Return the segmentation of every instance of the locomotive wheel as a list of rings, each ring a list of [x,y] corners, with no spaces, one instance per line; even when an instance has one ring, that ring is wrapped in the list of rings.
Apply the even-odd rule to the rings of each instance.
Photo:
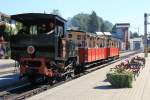
[[[64,76],[64,80],[68,80],[73,79],[75,75],[74,72],[71,72],[65,75]]]
[[[52,85],[56,84],[58,81],[56,78],[57,77],[52,77],[54,78],[48,78],[46,79],[46,83]]]
[[[70,73],[70,77],[73,79],[75,75],[75,72],[74,71]]]
[[[69,80],[70,76],[69,78],[69,74],[67,74],[64,76],[64,80]]]

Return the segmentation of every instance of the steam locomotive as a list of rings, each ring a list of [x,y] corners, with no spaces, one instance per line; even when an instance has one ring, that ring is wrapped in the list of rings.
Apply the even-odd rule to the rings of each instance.
[[[118,45],[117,41],[114,40],[109,37],[97,36],[99,35],[88,33],[89,32],[70,30],[66,30],[66,20],[61,17],[57,15],[50,14],[36,13],[26,13],[22,14],[12,15],[11,18],[12,19],[22,24],[19,26],[21,26],[16,35],[11,36],[10,44],[11,46],[11,53],[12,59],[16,60],[19,62],[20,66],[20,76],[23,77],[27,77],[31,82],[35,82],[36,79],[40,77],[44,80],[50,82],[48,83],[52,83],[57,80],[60,80],[74,77],[74,75],[79,73],[85,70],[85,66],[96,62],[103,62],[107,60],[108,59],[114,59],[119,57],[119,52]]]

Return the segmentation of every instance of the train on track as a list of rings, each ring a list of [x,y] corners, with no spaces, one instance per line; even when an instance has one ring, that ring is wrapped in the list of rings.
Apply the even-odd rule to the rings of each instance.
[[[16,60],[19,62],[20,66],[20,76],[23,77],[28,77],[31,82],[34,82],[37,78],[41,77],[44,81],[49,81],[47,82],[52,83],[56,80],[60,80],[65,79],[72,77],[77,74],[82,72],[86,69],[88,65],[91,65],[97,63],[101,63],[105,62],[109,59],[113,60],[119,58],[119,53],[118,42],[109,36],[103,36],[82,31],[72,30],[66,30],[66,20],[61,17],[57,15],[50,14],[36,13],[26,13],[22,14],[12,15],[11,18],[12,19],[20,23],[21,23],[21,27],[17,34],[12,36],[10,42],[12,59]]]

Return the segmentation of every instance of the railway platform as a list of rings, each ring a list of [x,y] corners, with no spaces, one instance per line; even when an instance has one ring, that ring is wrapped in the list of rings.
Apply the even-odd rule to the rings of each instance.
[[[0,59],[0,68],[3,68],[13,66],[15,65],[15,61],[11,59]]]
[[[17,70],[17,67],[14,66],[16,66],[16,62],[14,60],[10,59],[0,59],[0,75],[14,72]]]
[[[106,75],[110,68],[111,68],[117,64],[121,62],[120,61],[110,65],[106,67],[88,74],[86,75],[64,84],[51,89],[41,93],[38,95],[37,95],[27,99],[30,100],[150,100],[150,89],[149,91],[150,85],[150,68],[149,66],[150,62],[150,57],[146,58],[146,63],[145,68],[141,70],[140,74],[137,78],[136,81],[133,82],[133,87],[131,88],[118,88],[120,89],[112,88],[110,87],[110,83],[106,81]],[[141,53],[140,56],[142,56],[145,54]]]
[[[3,89],[3,87],[13,83],[19,80],[18,68],[16,67],[15,66],[15,61],[11,59],[0,59],[0,91],[2,87]]]

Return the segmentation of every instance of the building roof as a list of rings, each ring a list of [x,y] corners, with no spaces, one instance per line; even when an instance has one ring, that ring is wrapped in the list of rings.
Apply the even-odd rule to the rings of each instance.
[[[104,33],[102,32],[96,32],[97,35],[104,35]]]
[[[100,35],[111,36],[111,33],[109,32],[96,32],[97,35]]]
[[[123,37],[121,33],[115,32],[110,33],[112,34],[112,37],[119,39],[123,39]]]
[[[117,23],[115,24],[116,28],[123,28],[121,27],[126,28],[130,27],[130,23]]]
[[[111,33],[109,32],[104,32],[103,31],[104,35],[108,36],[111,36]]]

